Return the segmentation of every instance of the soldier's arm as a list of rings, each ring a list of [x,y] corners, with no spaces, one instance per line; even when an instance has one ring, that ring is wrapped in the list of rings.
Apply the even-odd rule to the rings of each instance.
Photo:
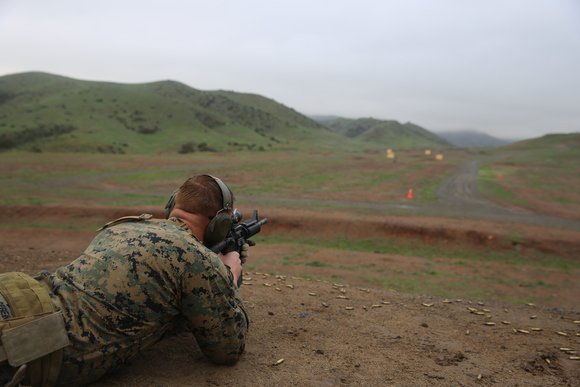
[[[186,273],[183,278],[182,303],[182,312],[188,320],[190,328],[204,354],[212,361],[218,364],[232,364],[238,361],[245,348],[245,342],[249,321],[236,287],[232,273],[220,260],[214,253],[209,256],[196,262],[191,271]]]
[[[237,284],[242,271],[242,267],[240,259],[240,255],[237,251],[233,251],[223,255],[219,253],[219,256],[222,261],[230,270],[233,276],[233,280],[234,284]]]

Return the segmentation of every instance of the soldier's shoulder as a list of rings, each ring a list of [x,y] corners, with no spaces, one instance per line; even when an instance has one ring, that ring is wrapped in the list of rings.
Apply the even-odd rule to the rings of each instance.
[[[105,224],[96,231],[101,231],[107,228],[115,226],[124,223],[135,223],[142,222],[153,219],[153,215],[145,213],[142,214],[137,216],[137,215],[124,216],[111,221]]]

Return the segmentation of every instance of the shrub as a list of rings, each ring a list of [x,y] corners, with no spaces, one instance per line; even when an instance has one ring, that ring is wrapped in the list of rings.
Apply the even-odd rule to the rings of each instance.
[[[195,146],[192,142],[188,142],[181,145],[181,147],[178,152],[178,153],[182,154],[191,153],[195,152]]]
[[[51,126],[47,126],[41,125],[35,128],[27,128],[18,132],[4,133],[0,135],[0,150],[4,150],[14,148],[37,140],[43,138],[53,137],[71,132],[77,129],[73,125],[56,124]]]

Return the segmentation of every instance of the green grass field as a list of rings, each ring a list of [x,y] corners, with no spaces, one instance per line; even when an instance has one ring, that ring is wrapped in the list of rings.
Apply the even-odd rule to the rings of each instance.
[[[37,205],[88,205],[137,206],[161,204],[172,190],[191,174],[210,173],[223,177],[230,185],[239,199],[253,203],[279,204],[312,207],[325,209],[329,206],[357,208],[360,203],[404,202],[407,191],[412,186],[417,201],[434,201],[433,188],[466,156],[460,153],[452,154],[443,163],[423,157],[417,152],[401,152],[397,164],[387,160],[381,152],[336,152],[314,153],[299,151],[204,153],[185,155],[160,155],[156,156],[48,153],[40,153],[12,151],[0,153],[0,195],[2,205],[32,204]]]

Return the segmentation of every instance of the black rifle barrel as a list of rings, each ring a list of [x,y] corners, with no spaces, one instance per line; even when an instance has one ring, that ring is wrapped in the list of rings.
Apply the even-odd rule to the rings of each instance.
[[[223,251],[227,246],[232,244],[237,245],[239,239],[247,240],[261,231],[261,226],[267,223],[269,219],[265,218],[260,220],[254,219],[245,222],[241,222],[233,226],[232,229],[226,238],[221,242],[215,245],[210,248],[213,252],[218,253]]]

